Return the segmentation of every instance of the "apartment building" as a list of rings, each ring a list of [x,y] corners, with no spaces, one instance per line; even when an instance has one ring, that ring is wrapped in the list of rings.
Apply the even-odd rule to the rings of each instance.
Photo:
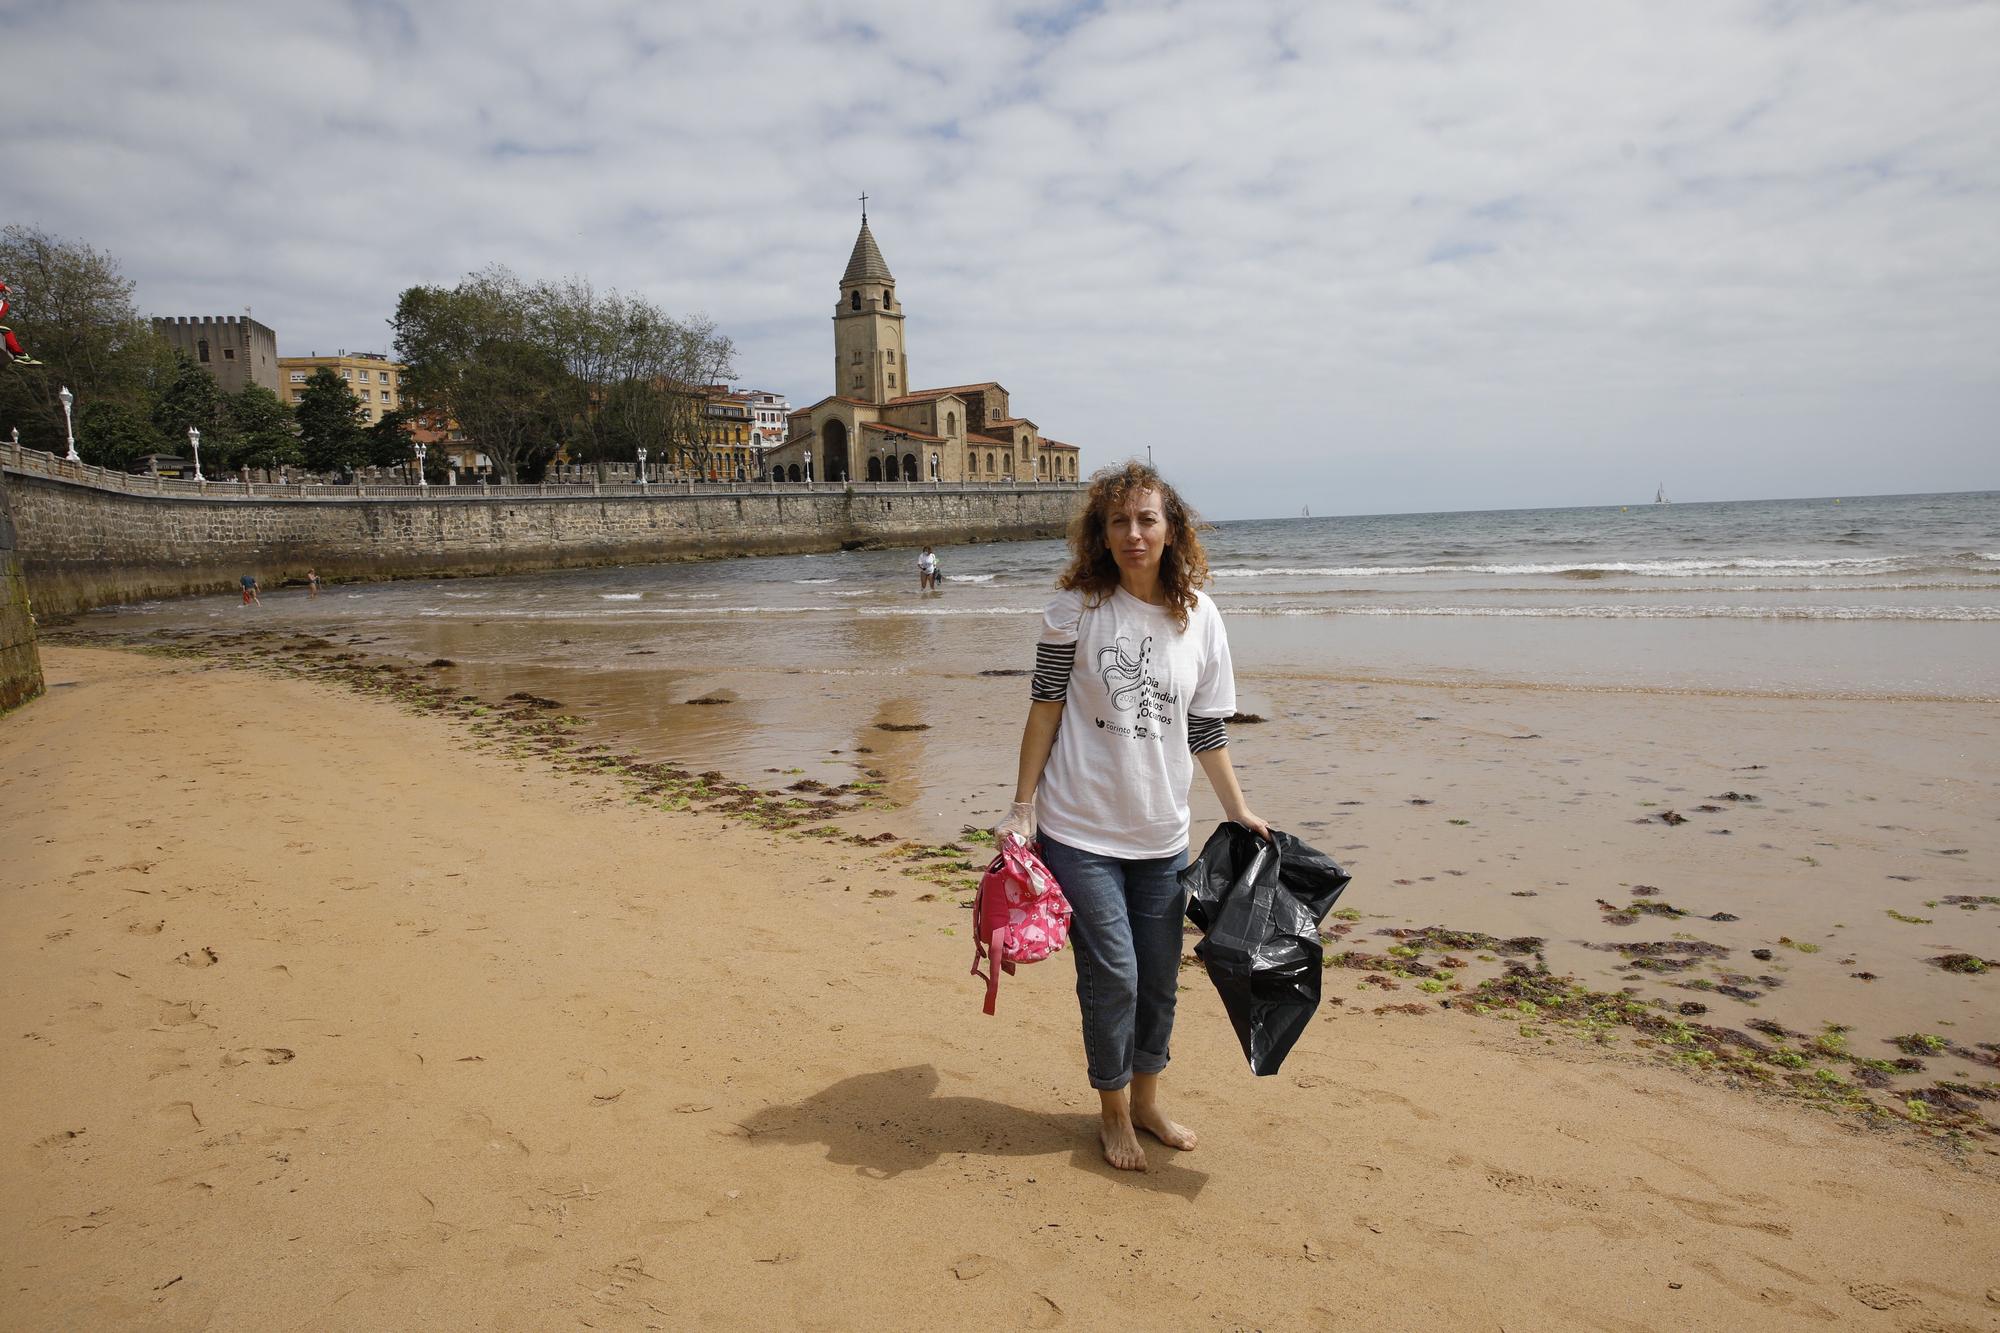
[[[382,353],[349,352],[342,348],[333,356],[308,355],[278,358],[281,399],[291,405],[299,403],[306,384],[318,369],[325,367],[344,380],[364,407],[369,423],[379,421],[384,414],[401,406],[402,365]]]

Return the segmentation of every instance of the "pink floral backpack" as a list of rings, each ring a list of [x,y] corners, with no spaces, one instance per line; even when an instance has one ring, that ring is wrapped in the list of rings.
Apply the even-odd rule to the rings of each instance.
[[[1033,849],[1014,833],[1002,834],[999,851],[980,882],[974,907],[975,955],[971,973],[988,981],[983,1013],[995,1014],[1000,971],[1013,974],[1017,963],[1036,963],[1063,949],[1068,939],[1072,910],[1055,878]],[[987,972],[980,972],[981,959],[987,960]]]

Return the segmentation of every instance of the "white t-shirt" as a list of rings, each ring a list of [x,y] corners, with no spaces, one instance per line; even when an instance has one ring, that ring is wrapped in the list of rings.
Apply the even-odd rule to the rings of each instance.
[[[927,574],[934,572],[937,567],[937,558],[933,553],[926,551],[919,555],[919,564],[920,572]]]
[[[1062,843],[1103,855],[1133,860],[1170,856],[1188,844],[1190,820],[1187,798],[1193,771],[1186,717],[1225,718],[1236,711],[1233,669],[1223,621],[1210,598],[1198,591],[1185,632],[1178,628],[1166,609],[1143,602],[1120,588],[1098,606],[1087,606],[1083,591],[1063,591],[1045,608],[1041,645],[1075,645],[1062,722],[1037,792],[1037,826]]]

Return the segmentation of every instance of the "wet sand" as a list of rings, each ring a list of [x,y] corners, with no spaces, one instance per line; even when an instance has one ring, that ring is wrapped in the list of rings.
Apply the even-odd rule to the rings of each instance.
[[[1283,666],[1247,645],[1238,660],[1239,705],[1265,721],[1237,725],[1231,751],[1256,810],[1342,859],[1359,877],[1340,947],[1377,960],[1398,942],[1381,934],[1440,926],[1508,939],[1530,936],[1551,969],[1603,994],[1630,994],[1748,1041],[1797,1047],[1809,1063],[1775,1066],[1813,1079],[1825,1054],[1836,1066],[1814,1088],[1839,1098],[1859,1088],[1899,1115],[1914,1092],[1986,1122],[2000,1106],[1940,1084],[1985,1088],[2000,1076],[2000,977],[1948,973],[1935,958],[2000,959],[2000,710],[1984,699],[1841,698],[1544,685],[1486,677],[1453,683],[1345,676]],[[794,784],[861,785],[837,812],[842,830],[943,846],[1005,812],[1027,685],[1012,653],[1027,632],[1013,616],[970,616],[954,628],[915,614],[827,620],[812,643],[782,623],[682,618],[665,640],[618,622],[554,621],[541,634],[544,661],[524,660],[521,626],[430,620],[314,621],[318,608],[294,596],[253,619],[182,603],[172,615],[92,617],[74,633],[248,662],[279,662],[339,679],[407,679],[492,704],[521,691],[559,702],[568,739],[626,759],[787,793]],[[1404,966],[1351,983],[1400,1002],[1439,1003],[1499,974],[1505,955],[1463,949],[1445,979]],[[1220,814],[1200,782],[1194,800],[1199,837]]]
[[[1169,1085],[1204,1145],[1186,1156],[1152,1145],[1149,1175],[1114,1174],[1096,1161],[1065,960],[1007,981],[998,1020],[980,1016],[959,909],[900,862],[856,843],[763,830],[605,765],[554,765],[493,712],[424,715],[310,678],[60,646],[47,652],[50,696],[0,725],[0,823],[6,835],[4,1120],[11,1128],[0,1320],[10,1326],[283,1327],[1087,1326],[1789,1328],[1972,1329],[2000,1320],[2000,1197],[1991,1140],[1921,1141],[1919,1126],[1811,1108],[1658,1062],[1657,1053],[1437,1008],[1411,1016],[1342,981],[1375,975],[1419,996],[1409,975],[1329,972],[1331,1002],[1278,1078],[1252,1080],[1204,980],[1190,971]],[[1563,701],[1476,697],[1446,724],[1378,709],[1328,760],[1377,774],[1354,811],[1355,908],[1378,910],[1388,866],[1505,873],[1531,837],[1608,868],[1643,846],[1682,849],[1660,896],[1706,908],[1721,876],[1777,870],[1742,849],[1789,838],[1854,757],[1880,756],[1867,791],[1944,866],[1991,862],[1992,808],[1960,788],[1920,788],[1942,719],[1842,712],[1824,735],[1746,712],[1714,722],[1757,752],[1706,757],[1758,763],[1761,826],[1704,814],[1659,830],[1624,819],[1639,776],[1672,786],[1704,740],[1643,717],[1591,747]],[[1555,739],[1548,769],[1577,802],[1545,818],[1501,756]],[[1987,995],[1995,976],[1941,976],[1937,1002]],[[1842,849],[1907,868],[1897,846]],[[1785,771],[1816,743],[1829,747],[1811,772]]]

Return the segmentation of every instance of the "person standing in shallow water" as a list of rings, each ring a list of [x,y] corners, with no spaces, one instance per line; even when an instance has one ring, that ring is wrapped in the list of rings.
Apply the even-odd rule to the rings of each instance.
[[[1100,1099],[1100,1142],[1107,1162],[1123,1170],[1146,1170],[1139,1129],[1178,1150],[1194,1149],[1197,1134],[1167,1115],[1158,1096],[1174,1019],[1185,897],[1176,877],[1188,860],[1191,772],[1198,761],[1229,818],[1265,837],[1270,830],[1246,805],[1227,750],[1226,719],[1236,711],[1233,669],[1221,615],[1200,588],[1209,573],[1189,507],[1154,469],[1137,461],[1097,473],[1069,533],[1071,561],[1044,613],[1012,807],[994,831],[1034,840],[1073,908],[1071,931],[1088,1076]]]
[[[930,545],[924,545],[918,561],[920,580],[920,592],[931,590],[936,586],[938,561]]]

